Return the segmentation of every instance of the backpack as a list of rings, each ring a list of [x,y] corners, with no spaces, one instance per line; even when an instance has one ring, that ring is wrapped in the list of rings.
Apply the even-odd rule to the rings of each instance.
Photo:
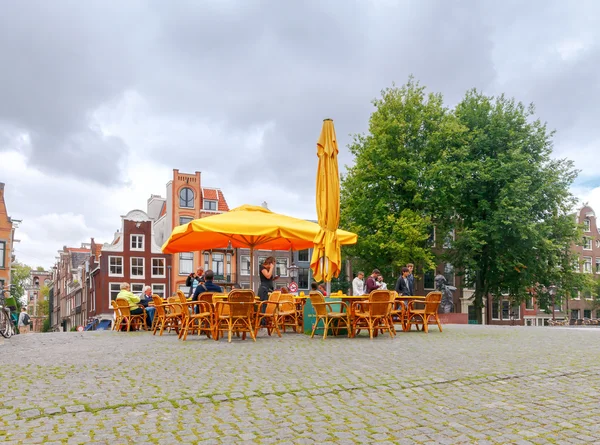
[[[23,324],[26,326],[28,326],[30,323],[31,322],[30,317],[27,313],[25,313],[23,319]]]

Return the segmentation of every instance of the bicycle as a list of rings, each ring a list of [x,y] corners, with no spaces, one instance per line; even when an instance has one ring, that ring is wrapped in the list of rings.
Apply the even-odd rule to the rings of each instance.
[[[9,338],[16,333],[16,331],[12,317],[10,308],[6,307],[6,300],[3,291],[0,295],[0,335],[5,338]]]

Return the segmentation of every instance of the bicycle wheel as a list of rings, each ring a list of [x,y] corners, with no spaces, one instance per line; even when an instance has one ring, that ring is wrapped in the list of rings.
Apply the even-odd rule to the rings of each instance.
[[[9,332],[11,321],[7,316],[5,311],[4,308],[0,308],[0,335],[1,335],[6,338],[10,337]]]

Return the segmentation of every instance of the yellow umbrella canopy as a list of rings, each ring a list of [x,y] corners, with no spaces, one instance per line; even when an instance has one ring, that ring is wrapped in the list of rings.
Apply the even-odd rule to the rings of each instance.
[[[197,251],[215,248],[225,248],[230,245],[235,248],[251,248],[251,265],[253,264],[253,250],[257,248],[277,250],[299,250],[313,247],[314,239],[319,232],[320,228],[318,224],[308,221],[276,213],[259,206],[244,205],[233,209],[228,212],[194,220],[186,224],[175,227],[169,238],[162,247],[163,253],[173,253]],[[341,244],[354,244],[357,240],[357,235],[353,233],[339,230],[338,238]],[[251,276],[254,268],[251,266]]]
[[[325,118],[317,146],[317,153],[319,160],[317,174],[316,205],[320,229],[314,240],[314,248],[311,260],[311,267],[315,280],[329,282],[333,277],[337,277],[341,269],[341,252],[340,245],[346,243],[341,243],[338,229],[340,214],[340,187],[338,165],[338,146],[333,121]]]

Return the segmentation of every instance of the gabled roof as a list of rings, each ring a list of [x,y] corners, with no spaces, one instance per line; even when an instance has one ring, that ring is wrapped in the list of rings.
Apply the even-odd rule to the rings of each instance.
[[[224,212],[229,211],[229,207],[222,192],[219,188],[202,187],[202,196],[203,200],[213,200],[217,201],[217,211]]]
[[[84,263],[86,260],[91,254],[89,251],[81,252],[77,251],[75,252],[71,252],[71,264],[73,269],[75,269]]]

